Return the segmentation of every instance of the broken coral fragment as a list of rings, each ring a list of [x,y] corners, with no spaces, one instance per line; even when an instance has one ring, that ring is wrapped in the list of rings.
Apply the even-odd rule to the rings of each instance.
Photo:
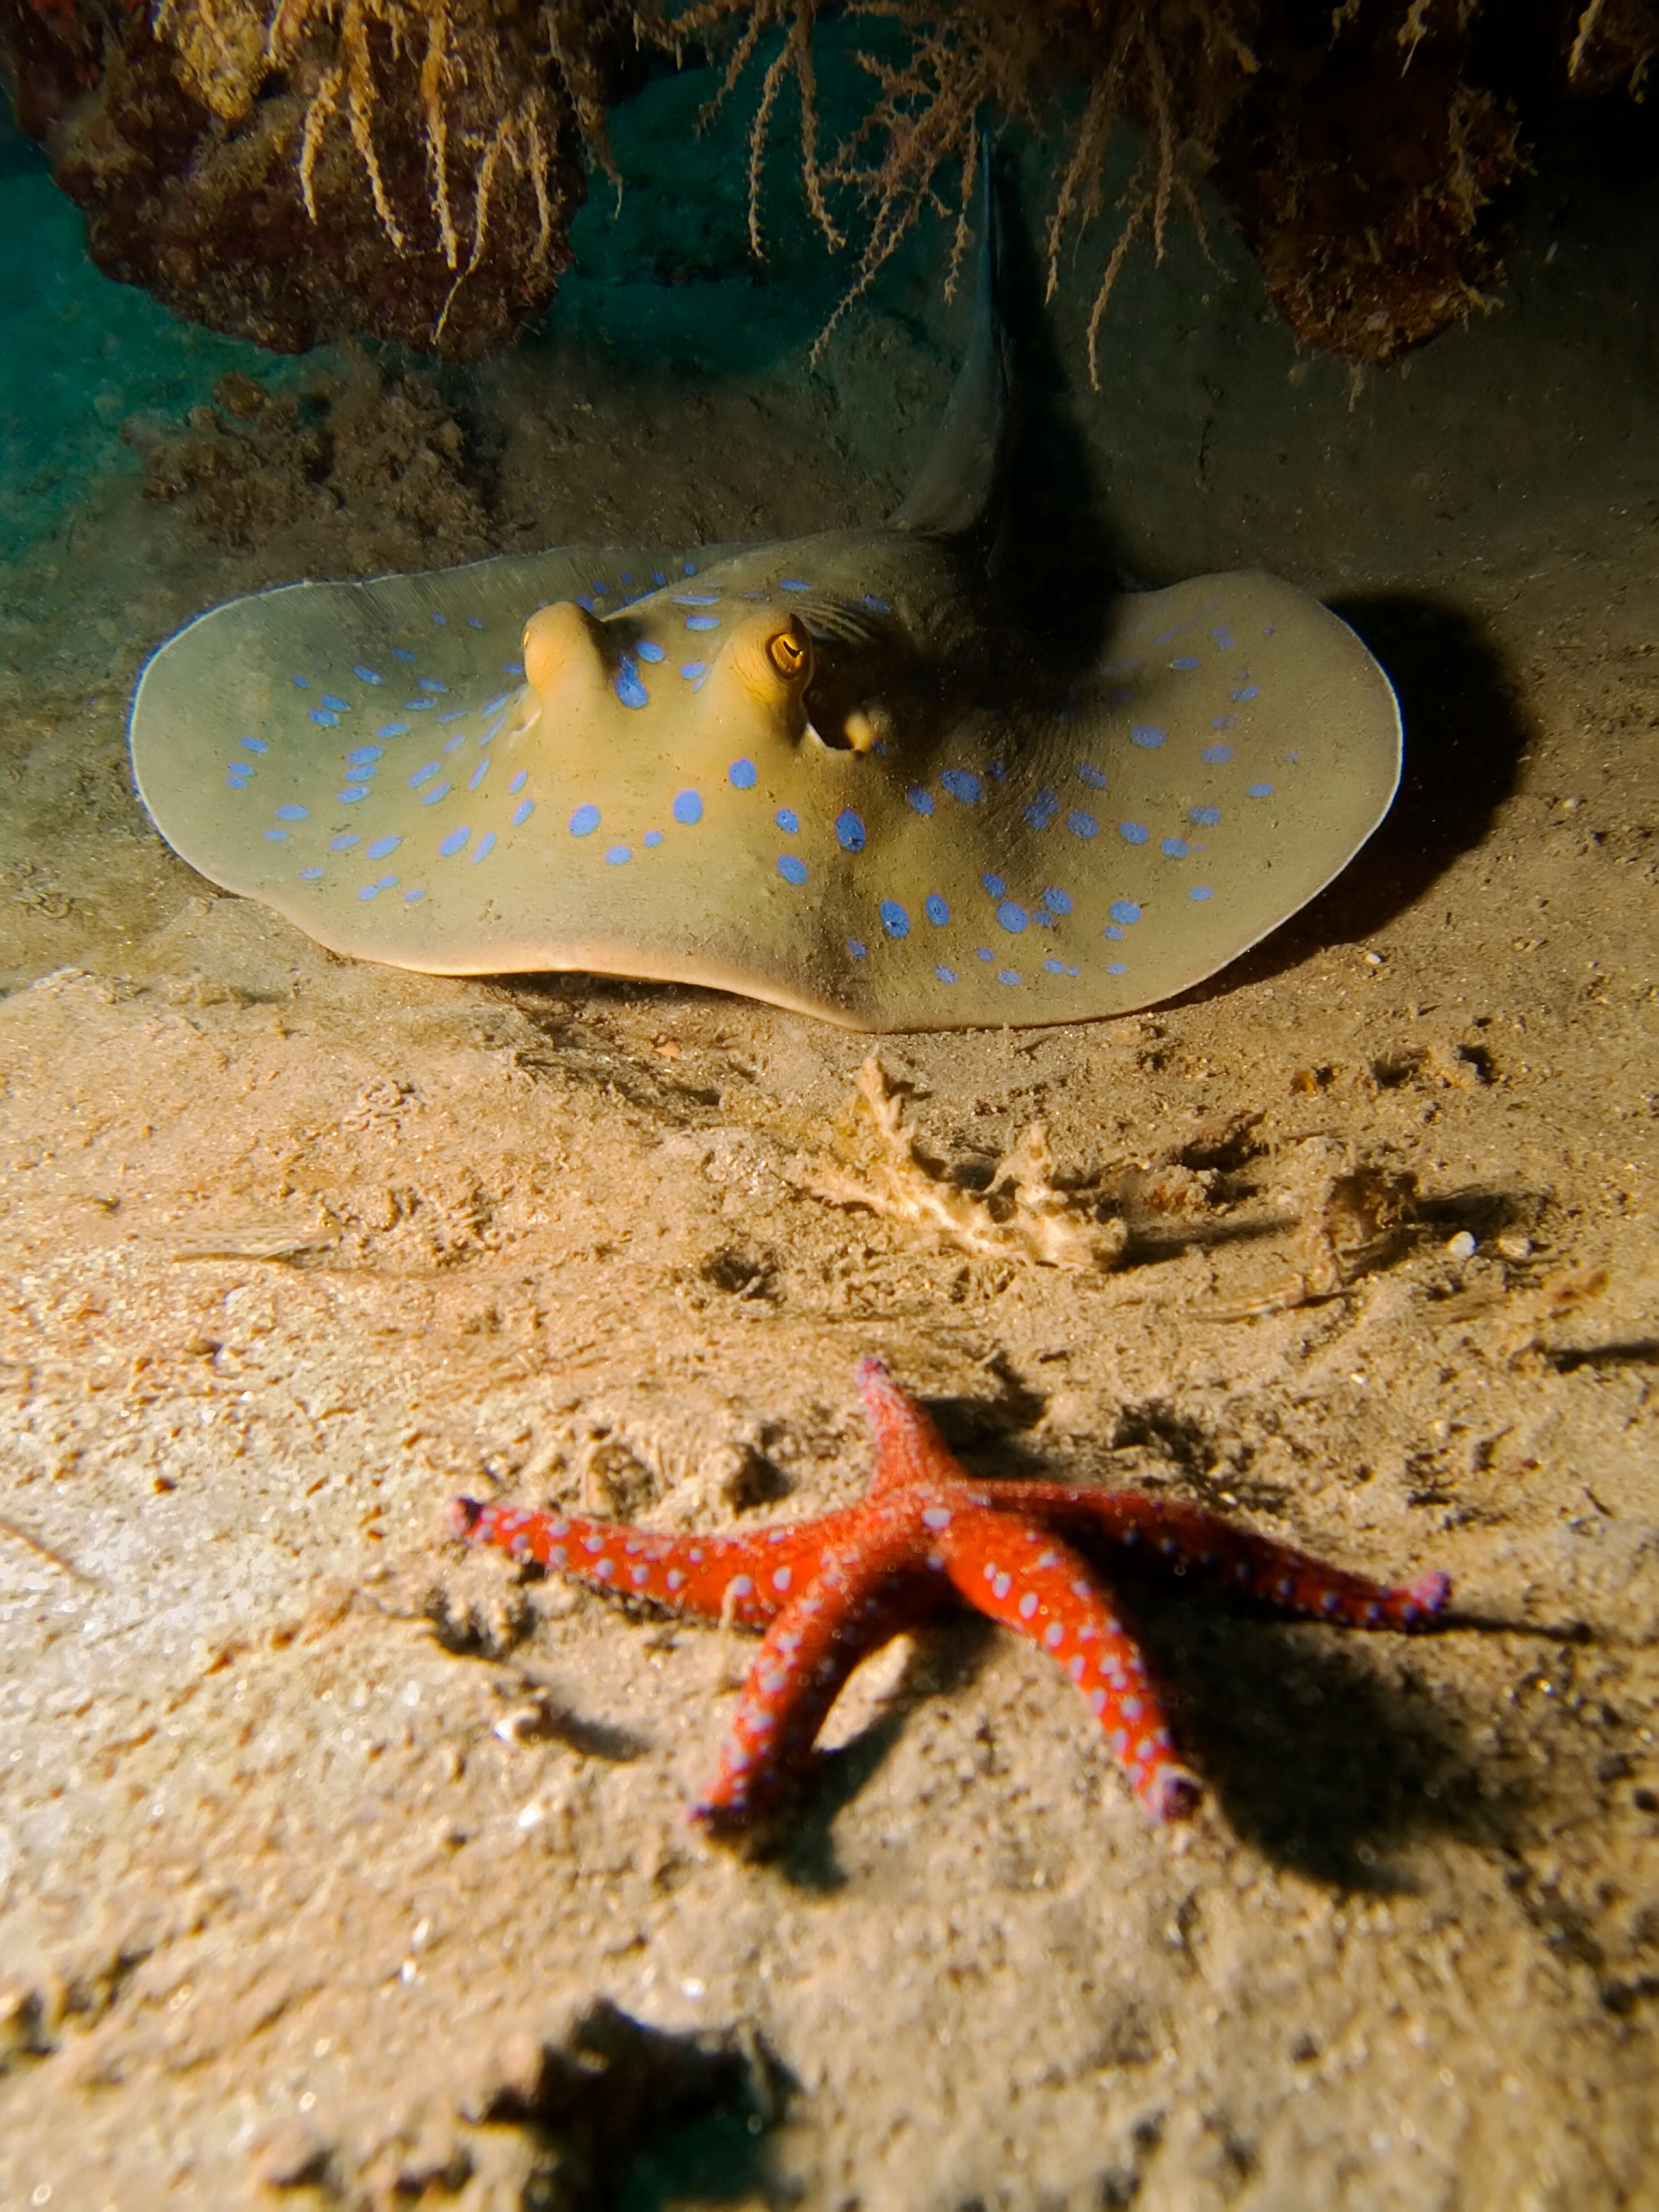
[[[1047,1125],[1036,1121],[997,1164],[982,1191],[965,1187],[922,1157],[905,1125],[903,1096],[890,1082],[878,1060],[872,1055],[860,1067],[854,1096],[854,1160],[847,1166],[830,1164],[806,1171],[803,1186],[834,1204],[861,1207],[927,1230],[976,1257],[1007,1259],[1071,1270],[1107,1270],[1119,1264],[1128,1244],[1128,1229],[1121,1218],[1097,1218],[1095,1195],[1057,1187]]]

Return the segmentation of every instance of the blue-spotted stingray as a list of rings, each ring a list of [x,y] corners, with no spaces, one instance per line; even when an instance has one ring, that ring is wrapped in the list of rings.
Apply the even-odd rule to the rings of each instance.
[[[1354,633],[1310,596],[1261,573],[1207,574],[1160,591],[1099,593],[1084,653],[1030,640],[1000,599],[984,524],[998,478],[1009,391],[988,177],[978,300],[970,347],[921,479],[884,527],[757,544],[544,551],[418,574],[277,587],[214,608],[157,650],[137,685],[130,731],[137,785],[162,836],[213,883],[264,902],[334,951],[435,974],[574,970],[715,987],[870,1031],[1066,1022],[1114,1015],[1170,997],[1211,975],[1304,906],[1345,866],[1387,811],[1399,778],[1401,726],[1389,680]]]

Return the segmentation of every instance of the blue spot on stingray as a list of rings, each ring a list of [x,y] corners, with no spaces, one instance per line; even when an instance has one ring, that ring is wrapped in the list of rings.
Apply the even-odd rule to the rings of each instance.
[[[880,902],[878,910],[883,927],[888,935],[896,940],[908,936],[910,926],[908,916],[904,908],[896,901],[884,900]]]
[[[665,648],[657,641],[650,639],[641,639],[637,643],[635,649],[640,659],[653,665],[662,662],[665,657]]]
[[[350,849],[361,842],[359,833],[346,833],[337,836],[330,841],[329,850],[337,852],[343,852]]]
[[[679,671],[681,677],[695,684],[699,684],[707,674],[708,664],[699,659],[681,665]]]
[[[1174,659],[1170,665],[1174,671],[1189,672],[1197,670],[1200,665],[1199,659],[1193,656],[1183,656]]]
[[[1045,971],[1053,975],[1062,975],[1067,972],[1066,964],[1058,958],[1051,957],[1044,960],[1043,965]]]
[[[486,831],[480,839],[472,854],[472,862],[475,866],[485,860],[496,844],[496,838],[495,831]]]
[[[516,794],[524,786],[527,780],[528,773],[527,769],[520,768],[515,772],[507,783],[507,789],[509,795]]]
[[[311,866],[299,872],[299,879],[304,881],[315,881],[323,878],[325,872],[321,866]]]
[[[1207,764],[1220,764],[1233,758],[1232,748],[1229,745],[1218,744],[1205,747],[1200,757]]]
[[[1039,792],[1033,802],[1025,809],[1024,817],[1031,827],[1039,830],[1046,830],[1060,810],[1060,802],[1057,793],[1051,789],[1045,789]]]
[[[1005,985],[1017,985],[1021,982],[1022,977],[1018,971],[1006,969],[998,971],[997,981]]]
[[[1103,937],[1115,941],[1122,941],[1127,933],[1123,928],[1115,924],[1108,924],[1103,931]]]
[[[808,872],[805,864],[793,854],[786,854],[778,857],[777,872],[787,882],[798,886],[806,883]]]
[[[270,747],[266,741],[252,736],[243,736],[240,740],[240,744],[247,750],[257,755],[264,755],[269,752]]]
[[[615,692],[620,702],[630,708],[638,709],[646,707],[649,702],[649,695],[639,675],[637,667],[630,657],[623,655],[614,684]]]
[[[607,595],[609,588],[603,580],[594,580],[591,582],[590,588],[596,597],[604,597]]]
[[[266,830],[264,835],[265,841],[273,842],[288,842],[289,833],[284,830],[277,829]]]
[[[681,564],[683,574],[689,576],[695,575],[697,572],[696,563],[689,560],[683,560]]]
[[[410,726],[406,723],[398,722],[377,726],[375,736],[389,738],[400,737],[409,733]]]
[[[1189,810],[1189,820],[1196,825],[1208,827],[1218,825],[1222,817],[1219,809],[1210,806],[1200,806]]]
[[[430,698],[407,699],[403,704],[404,712],[429,710],[436,702]]]
[[[426,895],[424,889],[418,887],[404,891],[404,903],[410,905],[418,903],[425,898]]]
[[[661,845],[664,840],[664,833],[659,830],[653,828],[644,834],[642,843],[648,848],[654,849]]]
[[[448,687],[438,680],[434,678],[422,677],[416,679],[419,688],[434,695],[446,694]],[[439,616],[436,619],[441,621],[442,617]]]
[[[855,961],[862,961],[868,957],[866,945],[860,940],[850,938],[847,942],[846,949],[849,956]]]
[[[650,573],[652,584],[659,590],[665,586],[666,579],[664,572],[659,569],[653,568]]]
[[[1188,888],[1188,895],[1190,900],[1199,902],[1208,902],[1213,896],[1211,887],[1204,885],[1194,885]]]
[[[468,792],[475,791],[481,786],[489,771],[491,762],[487,758],[478,763],[466,786]]]
[[[470,827],[460,827],[447,834],[440,842],[438,848],[440,854],[446,858],[453,856],[464,849],[471,836]],[[375,848],[370,847],[371,854]]]
[[[506,706],[511,695],[502,694],[483,704],[477,710],[481,720],[494,714]]]
[[[1246,684],[1233,690],[1231,695],[1231,699],[1237,702],[1248,702],[1259,696],[1259,686],[1253,684]]]
[[[728,780],[734,787],[742,790],[752,788],[757,781],[757,771],[752,760],[741,757],[732,763],[728,770]]]
[[[294,822],[309,818],[309,808],[297,804],[289,803],[278,806],[275,811],[278,820]]]
[[[992,963],[996,957],[991,948],[983,946],[976,948],[975,957],[983,963]]]
[[[620,574],[620,580],[625,586],[632,586],[634,580],[633,572],[623,571]]]
[[[369,795],[370,787],[366,782],[344,786],[337,793],[337,802],[348,804],[357,803]]]
[[[799,828],[799,817],[792,809],[780,808],[775,817],[777,826],[787,835],[798,834]]]
[[[447,626],[447,617],[440,611],[434,611],[431,614],[431,620],[436,626]]]
[[[1077,764],[1076,772],[1078,778],[1089,787],[1095,789],[1103,789],[1107,787],[1108,779],[1104,772],[1092,764],[1080,762]]]
[[[1127,843],[1137,846],[1145,844],[1150,840],[1151,830],[1144,824],[1133,821],[1125,821],[1118,824],[1119,836]]]
[[[979,778],[969,771],[956,769],[946,769],[940,775],[939,780],[943,787],[951,795],[964,804],[975,804],[982,795],[982,786]]]
[[[348,764],[361,768],[377,762],[385,757],[385,748],[379,746],[366,746],[349,750],[345,757]]]
[[[948,985],[956,983],[957,977],[956,969],[945,965],[940,965],[935,968],[936,977],[941,982]]]
[[[433,787],[431,790],[422,794],[421,803],[425,806],[433,806],[441,802],[448,794],[453,786],[446,781]]]
[[[350,711],[350,702],[336,696],[325,694],[323,697],[322,703],[324,707],[337,714],[345,713]]]
[[[398,836],[388,835],[378,838],[365,848],[366,857],[376,859],[386,857],[398,848],[402,841]]]
[[[1028,918],[1025,909],[1015,901],[1005,901],[997,908],[997,919],[1004,928],[1012,933],[1021,933],[1027,927]]]
[[[410,649],[392,646],[388,649],[392,656],[406,664],[412,664],[416,659],[416,653]]]
[[[928,921],[936,927],[943,927],[949,923],[951,909],[943,896],[934,893],[927,896],[924,903],[924,909]]]
[[[857,811],[848,809],[837,816],[835,827],[838,842],[844,850],[855,854],[864,849],[866,839],[865,824]]]
[[[532,799],[522,799],[511,816],[511,823],[514,827],[522,826],[534,811],[536,803]],[[588,834],[585,830],[575,834],[583,835]]]
[[[884,615],[890,613],[891,610],[890,604],[877,595],[867,593],[863,595],[862,604],[872,611]]]
[[[1166,741],[1166,732],[1161,726],[1152,725],[1137,725],[1133,727],[1130,733],[1132,743],[1141,749],[1152,750],[1160,748]]]
[[[476,617],[468,617],[467,621],[467,626],[477,630],[484,629],[485,624],[482,618]]]
[[[337,726],[340,719],[338,714],[318,708],[308,710],[308,717],[313,723],[322,726]]]
[[[934,802],[930,793],[922,787],[913,784],[907,787],[906,795],[907,802],[915,812],[924,817],[931,816],[934,810]]]
[[[1001,898],[1006,889],[1005,879],[994,872],[988,872],[981,875],[982,886],[993,898]]]
[[[1055,887],[1048,887],[1042,895],[1042,904],[1054,915],[1063,915],[1072,912],[1073,902],[1067,892]]]
[[[1083,810],[1073,810],[1066,816],[1066,826],[1073,835],[1085,841],[1093,839],[1098,833],[1099,824],[1093,814]]]
[[[447,712],[436,717],[436,723],[441,726],[447,725],[466,719],[470,710],[464,708]]]
[[[1127,900],[1120,900],[1113,902],[1108,909],[1113,921],[1131,926],[1141,919],[1143,909],[1137,902]]]
[[[507,717],[503,715],[497,718],[491,726],[482,733],[477,741],[480,747],[487,746],[499,735]]]
[[[671,810],[675,821],[684,826],[694,826],[701,821],[704,811],[703,803],[697,791],[688,788],[679,793],[674,799]]]
[[[1253,798],[1263,798],[1273,795],[1274,787],[1271,784],[1263,782],[1248,787],[1248,795]]]
[[[617,844],[608,848],[605,854],[606,864],[612,866],[627,865],[631,860],[631,850],[627,845]]]
[[[781,579],[779,586],[782,590],[797,592],[806,592],[811,589],[810,583],[796,579]]]
[[[672,604],[699,607],[706,607],[717,605],[720,595],[717,592],[705,592],[693,593],[680,592],[672,595]]]
[[[510,676],[522,678],[526,672],[524,664],[518,661],[508,661],[501,665],[503,672]]]
[[[696,615],[686,617],[684,626],[689,630],[699,632],[712,631],[719,627],[719,617],[712,615]]]
[[[571,835],[580,837],[585,837],[592,834],[599,826],[601,817],[599,808],[591,803],[580,805],[569,817],[568,829]]]
[[[297,688],[308,690],[312,688],[309,678],[297,675],[292,678],[293,684]]]
[[[1170,838],[1162,841],[1160,850],[1166,857],[1182,858],[1188,856],[1189,848],[1185,841],[1178,838]]]
[[[377,672],[365,665],[358,665],[354,667],[354,674],[362,681],[371,685],[382,685],[386,679]]]
[[[1127,973],[1127,963],[1120,961],[1108,963],[1105,972],[1109,975],[1118,975]]]

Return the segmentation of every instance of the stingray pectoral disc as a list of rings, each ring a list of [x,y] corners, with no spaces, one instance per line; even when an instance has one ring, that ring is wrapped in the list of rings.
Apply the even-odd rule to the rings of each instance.
[[[1060,672],[977,630],[948,549],[889,530],[697,554],[563,551],[371,583],[292,586],[219,607],[159,650],[140,682],[131,729],[138,788],[163,836],[215,883],[265,902],[335,951],[436,973],[574,969],[716,986],[870,1030],[1066,1022],[1115,1014],[1170,997],[1218,970],[1302,907],[1345,865],[1385,813],[1400,774],[1401,722],[1389,681],[1356,635],[1312,599],[1263,574],[1214,575],[1111,603],[1091,665]]]

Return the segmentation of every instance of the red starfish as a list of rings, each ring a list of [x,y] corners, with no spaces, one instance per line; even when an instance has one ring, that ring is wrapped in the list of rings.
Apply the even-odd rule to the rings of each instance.
[[[458,1498],[450,1510],[454,1532],[610,1589],[765,1630],[714,1781],[693,1814],[713,1830],[737,1828],[765,1807],[786,1781],[808,1764],[819,1729],[850,1672],[866,1654],[939,1606],[950,1594],[1030,1638],[1058,1662],[1081,1691],[1146,1811],[1158,1821],[1188,1816],[1201,1795],[1198,1781],[1177,1759],[1160,1697],[1105,1583],[1054,1532],[1064,1527],[1152,1553],[1279,1611],[1364,1628],[1423,1626],[1444,1608],[1450,1588],[1444,1573],[1427,1573],[1407,1588],[1386,1588],[1185,1504],[1140,1494],[1026,1481],[976,1481],[960,1466],[926,1413],[893,1382],[880,1360],[866,1357],[855,1370],[877,1443],[875,1466],[866,1502],[804,1523],[732,1536],[669,1536],[622,1524]]]

